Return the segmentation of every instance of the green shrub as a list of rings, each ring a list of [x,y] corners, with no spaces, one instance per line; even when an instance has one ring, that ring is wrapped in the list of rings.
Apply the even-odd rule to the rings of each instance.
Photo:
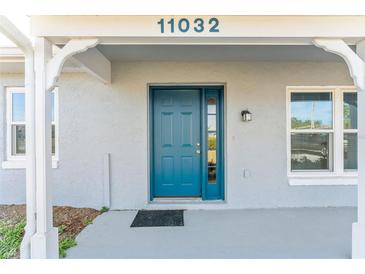
[[[75,239],[73,237],[67,236],[59,242],[59,254],[60,258],[65,258],[67,254],[66,255],[66,250],[77,245],[77,243]]]
[[[87,217],[83,220],[83,224],[86,226],[89,225],[93,223],[92,219],[91,219],[88,217]]]
[[[109,210],[109,208],[104,206],[103,206],[100,211],[102,213],[108,212]]]
[[[17,255],[22,239],[24,233],[24,229],[26,224],[25,221],[21,221],[21,222],[15,225],[11,225],[4,223],[0,223],[0,259],[5,259],[12,258]]]
[[[58,233],[60,234],[64,233],[65,229],[66,229],[66,225],[62,224],[63,225],[58,226]]]

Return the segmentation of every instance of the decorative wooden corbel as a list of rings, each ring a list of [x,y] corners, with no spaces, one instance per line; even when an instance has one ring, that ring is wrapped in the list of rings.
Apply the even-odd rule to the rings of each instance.
[[[325,51],[333,53],[343,58],[349,68],[350,74],[353,80],[356,87],[360,90],[365,90],[365,64],[363,60],[341,39],[326,39],[318,38],[313,40],[313,44],[320,48],[323,48]]]
[[[94,47],[98,44],[99,40],[95,38],[96,39],[73,39],[68,42],[47,64],[47,84],[46,89],[49,91],[54,88],[62,70],[62,68],[67,59],[79,53],[84,52],[88,49]]]

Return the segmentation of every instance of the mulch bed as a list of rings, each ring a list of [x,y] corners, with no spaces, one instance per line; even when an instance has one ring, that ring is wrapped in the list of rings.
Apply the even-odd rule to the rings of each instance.
[[[97,210],[89,208],[77,208],[62,206],[53,206],[53,212],[54,226],[58,227],[62,225],[63,229],[63,233],[60,233],[60,240],[68,236],[75,237],[93,220],[102,213]],[[0,205],[0,221],[4,221],[10,224],[14,224],[18,223],[26,218],[25,211],[25,205]]]

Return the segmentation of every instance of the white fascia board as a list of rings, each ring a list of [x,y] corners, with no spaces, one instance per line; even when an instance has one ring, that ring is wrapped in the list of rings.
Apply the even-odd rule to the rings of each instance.
[[[16,47],[0,47],[0,73],[23,73],[24,71],[24,63],[25,59],[23,51]]]
[[[17,47],[0,47],[0,58],[7,57],[20,57],[24,58],[24,52]]]
[[[32,35],[37,36],[51,37],[54,39],[65,37],[69,39],[75,37],[99,37],[100,43],[104,43],[102,37],[108,38],[131,37],[161,38],[162,41],[167,38],[197,38],[206,37],[217,38],[221,37],[230,38],[277,38],[278,40],[292,38],[337,37],[353,39],[365,37],[365,16],[31,16],[31,29]],[[182,18],[186,18],[192,22],[198,17],[202,18],[208,22],[211,17],[215,17],[219,19],[220,25],[220,32],[204,32],[198,33],[191,31],[183,33],[176,31],[173,33],[161,33],[157,23],[162,17],[166,20],[173,17],[176,21]]]

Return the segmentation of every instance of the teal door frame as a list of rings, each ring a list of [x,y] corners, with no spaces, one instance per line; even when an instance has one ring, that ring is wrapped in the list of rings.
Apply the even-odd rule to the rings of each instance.
[[[151,85],[149,88],[149,127],[150,169],[149,175],[150,177],[150,198],[151,202],[155,198],[154,185],[155,172],[154,171],[154,155],[155,151],[154,146],[154,104],[153,95],[156,90],[174,90],[195,89],[200,92],[201,101],[201,135],[201,162],[202,174],[201,178],[202,200],[224,200],[225,194],[224,155],[224,86],[222,85]],[[216,134],[217,138],[216,147],[216,183],[208,183],[208,114],[207,103],[208,97],[210,98],[214,97],[217,101],[216,112],[217,127]]]

